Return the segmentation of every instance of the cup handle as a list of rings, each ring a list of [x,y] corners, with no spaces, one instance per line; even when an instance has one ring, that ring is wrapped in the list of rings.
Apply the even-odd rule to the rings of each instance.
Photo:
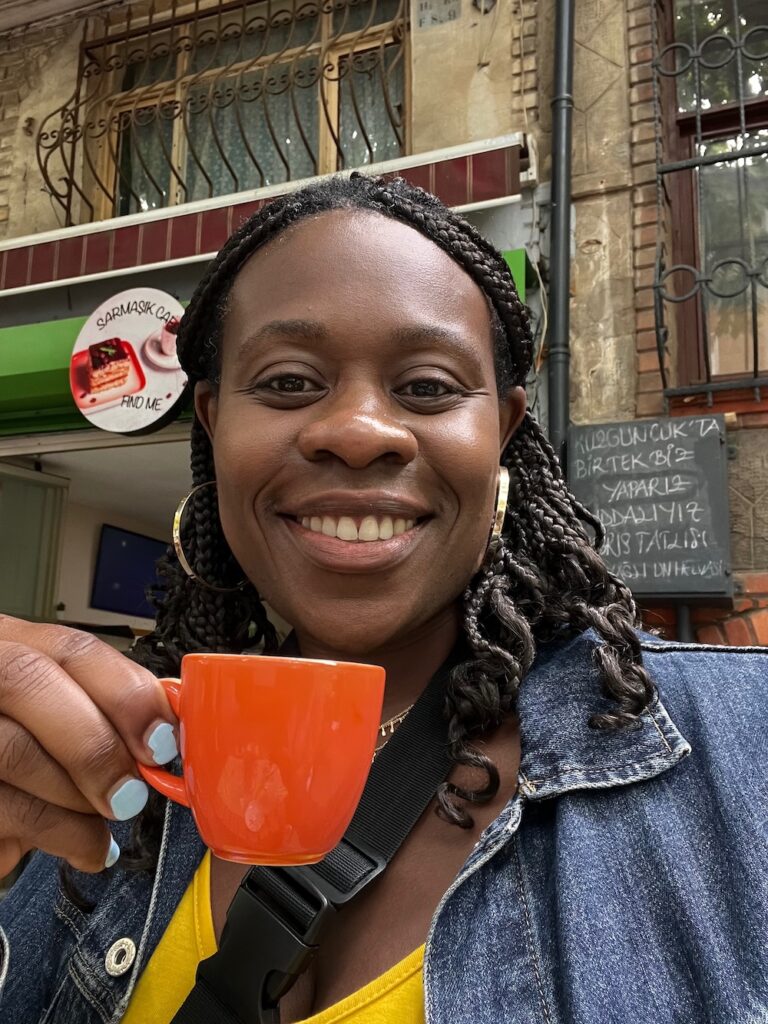
[[[176,802],[189,808],[190,804],[184,779],[159,768],[151,767],[137,762],[138,768],[144,779],[158,791]],[[159,680],[163,687],[173,711],[179,718],[180,710],[181,681],[177,679],[163,678]]]

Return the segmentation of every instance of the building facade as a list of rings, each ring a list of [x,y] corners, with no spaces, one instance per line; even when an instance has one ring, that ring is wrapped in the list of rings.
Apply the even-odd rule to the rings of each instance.
[[[152,283],[184,302],[211,253],[247,214],[294,182],[356,166],[403,174],[464,212],[506,252],[533,312],[538,372],[529,391],[540,418],[547,417],[548,285],[555,0],[145,0],[121,3],[77,0],[10,1],[0,18],[0,451],[17,475],[36,471],[72,479],[77,473],[98,485],[107,447],[120,441],[122,457],[139,459],[160,490],[169,473],[160,447],[184,437],[184,421],[141,441],[96,437],[68,397],[67,361],[78,325],[106,296]],[[717,412],[726,416],[733,598],[691,611],[698,638],[709,642],[768,643],[768,399],[768,20],[760,0],[576,0],[574,32],[570,416],[577,425]],[[58,583],[45,590],[65,620],[105,621],[71,585],[73,539]],[[677,612],[662,602],[646,610],[646,620],[675,634]],[[73,487],[79,522],[101,520],[82,485]],[[135,530],[161,536],[158,525],[143,521]],[[72,538],[73,524],[64,516],[63,536]]]

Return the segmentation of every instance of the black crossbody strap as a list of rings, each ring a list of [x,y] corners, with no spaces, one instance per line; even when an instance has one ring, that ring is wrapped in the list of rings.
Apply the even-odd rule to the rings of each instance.
[[[218,953],[199,964],[194,988],[174,1018],[172,1024],[279,1024],[278,1003],[314,957],[321,933],[330,918],[385,869],[430,802],[451,768],[443,709],[446,678],[459,656],[457,651],[434,677],[375,761],[353,819],[340,844],[317,865],[293,868],[254,867],[247,873],[230,906]]]

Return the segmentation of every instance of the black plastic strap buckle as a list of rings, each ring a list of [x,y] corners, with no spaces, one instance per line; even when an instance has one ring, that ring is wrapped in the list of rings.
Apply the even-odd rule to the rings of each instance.
[[[218,955],[200,963],[196,977],[203,985],[226,998],[233,1023],[253,1024],[253,1007],[260,1007],[259,1024],[278,1024],[280,1000],[305,970],[316,953],[321,933],[336,909],[352,899],[386,867],[385,859],[344,839],[331,865],[295,868],[257,868],[248,872],[230,905]]]
[[[357,838],[353,840],[344,837],[333,851],[320,863],[299,868],[282,868],[277,870],[290,877],[296,885],[304,887],[317,899],[324,898],[337,910],[357,896],[360,891],[371,883],[387,866],[388,861],[385,856],[373,850]]]
[[[310,936],[319,933],[320,924],[333,910],[327,900],[322,899],[313,917],[310,929],[297,928],[296,922],[269,894],[243,881],[230,906],[218,953],[199,964],[196,979],[225,999],[234,1024],[279,1024],[278,1002],[306,968],[316,952],[317,946]],[[259,1008],[258,1018],[254,1022],[254,1007]]]

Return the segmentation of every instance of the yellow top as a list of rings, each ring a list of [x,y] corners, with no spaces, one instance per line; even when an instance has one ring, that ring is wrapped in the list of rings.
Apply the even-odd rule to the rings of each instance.
[[[193,986],[198,962],[216,953],[216,942],[210,902],[210,853],[207,852],[138,982],[122,1024],[168,1024]],[[302,1024],[378,1024],[425,1024],[422,970],[424,947],[423,945],[378,978],[339,1002],[299,1023]]]

